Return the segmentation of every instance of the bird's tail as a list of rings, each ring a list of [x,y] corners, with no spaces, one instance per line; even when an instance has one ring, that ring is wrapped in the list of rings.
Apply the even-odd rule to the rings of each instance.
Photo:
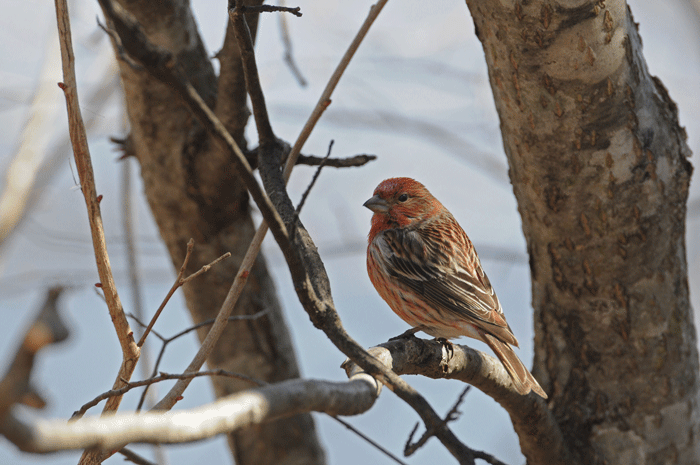
[[[510,346],[489,334],[480,332],[483,339],[495,353],[512,379],[513,384],[518,393],[522,395],[528,394],[532,390],[546,400],[547,396],[537,381],[529,371],[523,364]]]

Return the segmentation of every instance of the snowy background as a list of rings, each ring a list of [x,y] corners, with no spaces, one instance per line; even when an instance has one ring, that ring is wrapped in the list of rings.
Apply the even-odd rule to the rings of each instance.
[[[366,347],[379,343],[407,329],[375,293],[365,273],[364,247],[371,212],[361,206],[382,179],[398,175],[418,178],[453,212],[474,242],[521,345],[520,356],[528,366],[533,358],[529,274],[520,222],[511,188],[481,46],[474,34],[472,20],[463,1],[441,1],[428,8],[423,0],[390,1],[369,33],[333,96],[333,102],[304,148],[306,154],[324,155],[330,140],[335,139],[333,156],[375,153],[380,159],[362,168],[324,170],[301,215],[326,263],[338,310],[349,333]],[[44,297],[46,286],[61,284],[71,287],[60,303],[73,332],[69,341],[42,353],[34,370],[35,382],[51,402],[45,411],[26,414],[64,418],[112,385],[122,356],[105,306],[92,287],[97,279],[83,198],[72,175],[63,95],[56,85],[61,78],[53,2],[25,0],[6,4],[0,22],[0,193],[22,177],[6,174],[24,138],[35,155],[19,167],[20,174],[38,168],[37,182],[31,192],[29,213],[0,251],[0,359],[6,364]],[[257,48],[259,67],[274,129],[285,141],[295,140],[333,70],[366,15],[371,1],[299,1],[303,18],[288,17],[296,60],[309,85],[302,89],[283,62],[278,17],[267,13],[261,20]],[[72,0],[71,11],[83,118],[90,121],[90,144],[110,254],[121,299],[127,311],[132,309],[132,295],[128,286],[120,204],[122,168],[107,137],[124,133],[111,47],[96,23],[97,1]],[[644,51],[651,73],[660,77],[679,106],[681,124],[687,128],[691,148],[698,154],[700,130],[700,13],[692,0],[629,0],[644,41]],[[296,300],[286,266],[272,239],[263,246],[282,300],[305,378],[345,380],[339,365],[345,359],[310,322]],[[472,389],[461,408],[463,416],[450,427],[471,448],[486,450],[510,465],[525,462],[506,413],[486,396]],[[146,313],[152,315],[174,280],[174,273],[144,200],[136,163],[132,167],[140,269]],[[419,417],[386,389],[370,412],[347,420],[400,457],[407,436]],[[314,415],[330,464],[394,463],[327,416]],[[700,308],[700,187],[692,182],[687,237],[693,308]],[[192,0],[202,36],[211,55],[220,48],[227,19],[224,0]],[[187,464],[199,459],[224,464],[232,462],[223,438],[166,448],[170,464]],[[462,383],[408,377],[440,414],[447,412],[463,388]],[[0,464],[75,464],[80,452],[40,456],[25,455],[0,438]],[[161,370],[181,373],[196,348],[194,335],[171,344]],[[168,337],[191,324],[178,294],[155,327]],[[405,462],[412,464],[454,462],[435,439]],[[195,407],[212,399],[207,380],[195,380],[177,408]],[[289,182],[292,199],[297,202],[313,174],[313,168],[298,167]],[[134,408],[139,394],[127,395],[122,410]],[[133,449],[151,458],[150,447],[138,446]],[[153,352],[161,347],[156,339],[148,339]],[[106,463],[123,463],[119,454]]]

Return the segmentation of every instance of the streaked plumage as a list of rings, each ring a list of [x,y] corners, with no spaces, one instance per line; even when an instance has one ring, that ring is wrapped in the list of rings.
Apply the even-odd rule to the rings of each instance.
[[[517,341],[505,319],[501,306],[469,238],[448,210],[420,183],[410,178],[392,178],[384,181],[375,189],[374,194],[364,205],[374,212],[368,240],[367,265],[369,277],[378,292],[396,314],[414,328],[419,328],[431,336],[448,339],[467,336],[483,341],[493,350],[505,367],[519,393],[526,394],[533,390],[542,397],[548,397],[509,345],[518,346]]]

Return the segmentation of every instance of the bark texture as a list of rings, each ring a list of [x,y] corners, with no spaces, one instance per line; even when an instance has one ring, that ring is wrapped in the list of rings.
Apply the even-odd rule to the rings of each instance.
[[[689,301],[685,244],[685,215],[691,169],[685,131],[678,125],[677,108],[658,79],[648,74],[636,25],[624,1],[523,1],[467,0],[485,53],[513,184],[530,256],[536,331],[535,375],[550,396],[550,408],[579,463],[650,464],[700,464],[700,442],[696,335]],[[518,429],[522,444],[527,441],[525,428]]]
[[[187,270],[192,272],[229,250],[233,256],[183,287],[188,307],[195,323],[214,318],[222,303],[254,232],[247,192],[234,171],[227,152],[211,142],[205,131],[171,90],[145,73],[120,62],[120,71],[125,91],[134,153],[140,163],[147,198],[163,239],[177,268],[181,266],[189,237],[197,242]],[[243,132],[248,116],[245,90],[238,50],[232,33],[227,33],[224,46],[217,56],[221,64],[220,76],[216,76],[200,37],[187,0],[172,0],[160,2],[124,0],[120,4],[137,19],[153,42],[175,53],[202,97],[216,112],[241,147],[245,148]],[[299,372],[289,334],[264,260],[259,258],[233,314],[252,314],[264,309],[268,315],[256,320],[231,322],[208,361],[208,366],[238,372],[270,382],[299,377]],[[303,414],[229,434],[228,440],[238,464],[306,464],[325,463],[324,454],[317,441],[314,424],[310,415]],[[250,387],[249,383],[218,377],[213,381],[217,398]],[[251,31],[257,30],[257,15],[248,15]],[[222,25],[228,22],[226,11],[222,7]],[[203,338],[209,328],[202,328],[198,335]]]

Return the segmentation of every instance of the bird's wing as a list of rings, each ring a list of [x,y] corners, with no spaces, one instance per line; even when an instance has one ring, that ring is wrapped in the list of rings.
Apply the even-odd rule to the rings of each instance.
[[[384,232],[381,239],[386,242],[380,248],[389,274],[400,283],[414,292],[435,309],[445,311],[476,326],[510,344],[518,345],[504,317],[497,297],[477,258],[473,267],[473,272],[457,261],[450,259],[443,248],[439,247],[439,243],[423,236],[419,230],[401,229],[392,229]]]

